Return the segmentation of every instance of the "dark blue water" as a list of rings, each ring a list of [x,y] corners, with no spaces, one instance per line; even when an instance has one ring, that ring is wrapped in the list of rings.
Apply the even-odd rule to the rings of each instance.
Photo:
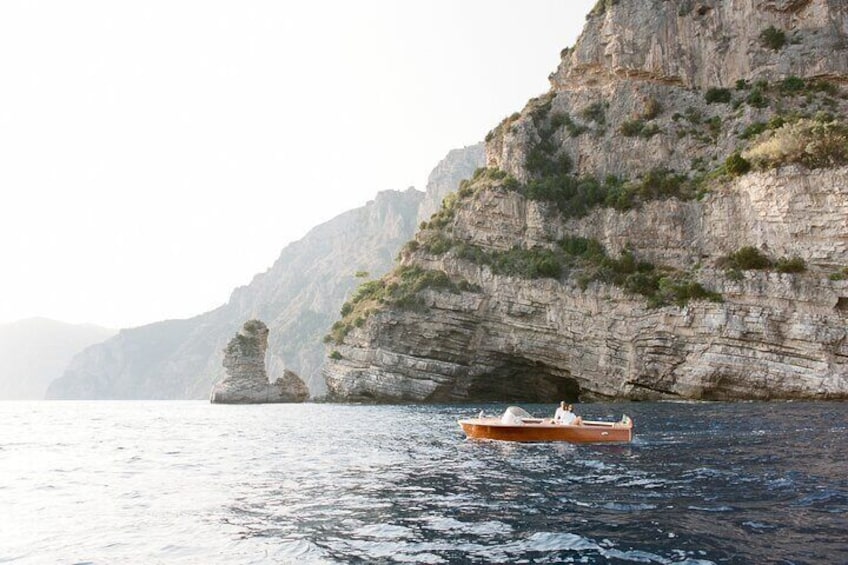
[[[626,445],[515,444],[465,440],[455,420],[479,412],[499,413],[506,405],[440,406],[354,406],[320,405],[241,407],[213,406],[200,402],[0,403],[0,560],[27,563],[695,563],[848,563],[848,403],[709,404],[657,403],[577,406],[577,412],[586,418],[618,419],[624,411],[635,419],[635,441]],[[524,406],[537,415],[553,414],[554,406]]]

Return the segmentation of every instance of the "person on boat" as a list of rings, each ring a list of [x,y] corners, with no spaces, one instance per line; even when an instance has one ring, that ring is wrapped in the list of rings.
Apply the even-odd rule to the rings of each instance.
[[[554,420],[556,423],[564,425],[572,425],[581,423],[581,419],[574,414],[572,405],[568,404],[568,406],[563,400],[555,413]]]
[[[569,412],[573,415],[574,415],[574,419],[572,423],[574,425],[579,425],[583,423],[582,417],[578,415],[574,414],[572,405],[569,404],[567,408]]]

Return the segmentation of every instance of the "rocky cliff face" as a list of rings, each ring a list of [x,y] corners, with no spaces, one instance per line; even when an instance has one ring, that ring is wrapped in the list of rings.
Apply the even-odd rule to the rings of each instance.
[[[210,396],[211,403],[236,404],[277,403],[302,402],[308,399],[309,393],[305,383],[293,372],[286,370],[284,377],[276,379],[273,383],[269,383],[265,367],[265,359],[268,343],[269,330],[265,324],[258,320],[249,320],[229,343],[224,351],[223,365],[227,375],[213,386]]]
[[[418,211],[418,222],[429,220],[432,214],[438,211],[444,198],[449,194],[456,191],[460,181],[469,178],[476,169],[486,165],[485,144],[481,143],[459,149],[451,150],[441,162],[433,169],[428,178],[425,195]]]
[[[563,51],[563,62],[551,78],[552,90],[503,122],[487,136],[487,170],[461,189],[405,248],[401,263],[390,276],[359,291],[337,326],[325,375],[331,393],[341,399],[448,401],[475,399],[680,398],[707,399],[848,398],[848,238],[848,126],[845,3],[826,1],[599,1],[575,47]]]
[[[169,320],[142,327],[122,330],[117,336],[76,356],[59,379],[53,382],[48,391],[48,398],[112,399],[116,398],[155,399],[206,398],[213,383],[223,378],[222,351],[245,319],[259,318],[266,321],[269,327],[268,368],[271,374],[283,374],[286,367],[303,376],[314,397],[325,393],[324,381],[319,374],[326,355],[322,341],[346,297],[361,280],[354,275],[360,271],[376,277],[389,270],[400,248],[414,233],[425,194],[410,189],[402,192],[385,190],[363,207],[345,213],[313,229],[302,239],[287,246],[269,270],[254,277],[251,283],[234,291],[228,303],[213,311],[185,320]],[[433,174],[427,192],[439,191],[470,176],[476,168],[484,164],[480,145],[450,153]]]
[[[719,86],[733,87],[737,80],[775,80],[790,76],[844,77],[848,72],[848,60],[844,43],[848,21],[848,7],[839,0],[682,0],[671,2],[664,0],[601,0],[588,17],[589,21],[581,39],[573,49],[564,52],[562,64],[550,78],[555,89],[569,89],[594,83],[612,85],[622,80],[632,79],[702,89]],[[762,33],[770,27],[784,34],[784,41],[769,41]]]

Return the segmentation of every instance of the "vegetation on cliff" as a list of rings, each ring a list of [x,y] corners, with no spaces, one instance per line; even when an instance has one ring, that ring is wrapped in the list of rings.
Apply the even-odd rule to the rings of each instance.
[[[848,65],[828,54],[844,45],[844,25],[818,25],[824,16],[835,22],[848,21],[848,10],[824,0],[730,7],[725,3],[597,1],[578,45],[562,51],[562,63],[550,77],[552,89],[505,119],[486,136],[488,169],[481,169],[425,223],[399,255],[404,268],[440,269],[455,285],[460,275],[479,285],[480,297],[451,298],[421,293],[438,313],[450,311],[450,323],[440,323],[439,317],[392,315],[393,330],[382,336],[377,318],[346,348],[375,347],[413,357],[408,368],[385,364],[378,368],[418,394],[429,361],[439,377],[430,384],[461,394],[524,374],[545,374],[558,384],[573,377],[581,389],[606,397],[772,398],[775,390],[787,397],[844,397],[844,345],[845,280],[844,215],[848,206],[844,183],[848,162],[848,93],[844,86]],[[347,360],[331,378],[353,380],[364,367],[341,346]],[[422,348],[413,328],[424,321],[428,326],[427,353],[409,353]]]
[[[820,115],[813,119],[802,119],[784,124],[779,128],[765,132],[758,137],[752,146],[743,153],[743,157],[759,168],[769,168],[782,166],[788,164],[799,164],[811,169],[838,166],[848,164],[848,126],[843,122],[828,115]]]
[[[604,247],[597,240],[580,237],[567,237],[560,240],[551,248],[537,247],[526,249],[515,247],[507,251],[492,251],[461,241],[451,241],[444,253],[450,252],[458,258],[490,268],[494,274],[530,279],[549,278],[562,280],[573,277],[584,291],[590,283],[597,282],[621,287],[627,292],[645,297],[650,308],[671,304],[683,306],[690,300],[705,299],[713,301],[722,301],[721,295],[706,289],[692,278],[692,274],[665,267],[661,268],[645,261],[639,261],[631,250],[624,251],[618,258],[610,257]]]
[[[225,349],[225,354],[230,355],[257,355],[261,350],[264,354],[264,348],[267,342],[268,328],[261,320],[251,319],[244,323],[242,330],[237,333],[230,341]]]
[[[349,301],[345,302],[340,311],[341,319],[334,323],[329,334],[325,338],[325,343],[341,344],[353,327],[362,327],[366,319],[383,306],[419,311],[425,309],[426,305],[420,293],[426,289],[432,289],[455,293],[464,292],[476,292],[478,288],[464,280],[453,281],[444,271],[423,269],[417,266],[400,266],[382,278],[365,282],[358,287]]]
[[[790,257],[784,257],[774,260],[760,250],[752,246],[745,246],[732,253],[720,258],[716,261],[716,266],[730,271],[761,270],[773,269],[782,273],[801,273],[806,271],[806,263],[804,259],[796,256]]]
[[[714,87],[704,90],[703,105],[730,109],[710,117],[694,105],[672,114],[656,96],[647,96],[633,115],[610,129],[609,103],[598,99],[572,113],[556,109],[555,91],[531,101],[524,112],[511,115],[486,137],[488,142],[516,132],[522,119],[532,126],[523,162],[524,182],[496,167],[480,168],[443,201],[441,208],[421,225],[417,237],[406,244],[399,256],[410,262],[381,280],[364,283],[343,309],[327,340],[340,344],[352,327],[361,327],[369,315],[384,306],[412,309],[424,308],[420,291],[427,288],[452,292],[480,289],[464,281],[456,282],[444,271],[430,271],[414,266],[416,253],[435,258],[447,255],[488,268],[495,275],[531,279],[574,280],[583,290],[593,283],[611,284],[645,299],[649,307],[686,304],[691,300],[723,301],[722,295],[701,286],[694,271],[658,266],[637,259],[638,250],[629,249],[612,258],[598,241],[571,236],[545,244],[493,250],[452,235],[458,211],[484,190],[504,190],[518,193],[530,201],[551,204],[552,222],[583,218],[597,208],[609,208],[622,212],[635,209],[649,202],[674,198],[683,201],[701,198],[717,185],[750,172],[790,164],[813,168],[848,164],[848,126],[825,110],[838,106],[837,98],[845,96],[837,85],[821,79],[806,80],[791,76],[776,82],[739,80],[734,88]],[[570,141],[589,135],[596,139],[618,136],[646,141],[659,134],[680,138],[691,137],[708,147],[702,156],[693,156],[690,169],[680,170],[652,166],[627,178],[615,175],[598,176],[575,168]],[[802,257],[769,258],[753,247],[745,247],[715,261],[734,280],[748,269],[772,269],[784,273],[803,273],[808,267]],[[730,152],[707,161],[711,145],[717,148],[719,138],[732,140]],[[763,42],[771,45],[779,35],[764,31]],[[745,105],[753,109],[746,123],[741,114]],[[599,2],[597,10],[604,10],[615,3]],[[662,118],[668,130],[658,123]]]

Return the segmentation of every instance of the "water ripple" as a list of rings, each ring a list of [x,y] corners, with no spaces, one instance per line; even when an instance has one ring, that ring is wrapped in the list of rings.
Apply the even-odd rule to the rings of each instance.
[[[464,440],[455,419],[479,412],[480,406],[346,406],[320,405],[221,407],[198,402],[72,403],[0,404],[0,520],[0,562],[185,563],[459,563],[520,562],[547,563],[840,563],[848,552],[848,486],[842,453],[848,434],[848,405],[835,403],[745,404],[652,403],[580,406],[581,416],[600,419],[627,411],[636,421],[636,441],[624,446],[528,445]],[[343,431],[331,433],[315,422],[344,422]],[[488,405],[485,411],[496,414],[503,406]],[[527,407],[541,415],[552,407]]]

